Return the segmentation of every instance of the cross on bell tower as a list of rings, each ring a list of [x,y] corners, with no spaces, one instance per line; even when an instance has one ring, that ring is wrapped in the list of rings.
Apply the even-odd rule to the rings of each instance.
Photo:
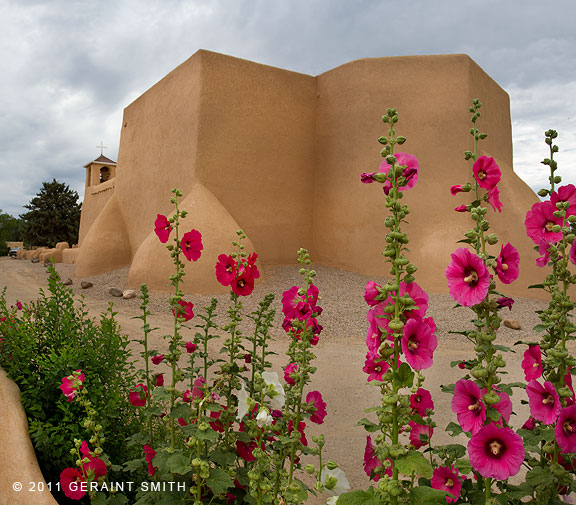
[[[100,148],[101,153],[101,157],[103,154],[103,149],[109,148],[108,147],[103,145],[103,141],[101,141],[101,144],[95,147]]]

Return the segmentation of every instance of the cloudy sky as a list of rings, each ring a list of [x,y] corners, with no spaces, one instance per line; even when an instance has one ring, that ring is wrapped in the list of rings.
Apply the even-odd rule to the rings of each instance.
[[[103,139],[106,156],[117,159],[123,108],[200,48],[314,75],[355,59],[399,55],[467,53],[511,95],[515,170],[533,189],[546,186],[547,173],[539,161],[547,155],[542,132],[551,127],[559,131],[559,166],[565,182],[576,183],[576,1],[498,0],[183,0],[0,0],[0,56],[3,68],[0,83],[0,208],[14,216],[24,211],[23,207],[38,191],[42,182],[56,178],[83,194],[84,164],[100,154],[96,147]]]

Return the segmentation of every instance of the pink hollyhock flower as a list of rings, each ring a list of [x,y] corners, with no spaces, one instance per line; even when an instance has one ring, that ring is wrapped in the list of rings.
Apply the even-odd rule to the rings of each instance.
[[[307,394],[306,399],[306,403],[311,404],[316,411],[311,415],[310,420],[317,424],[323,424],[325,418],[327,414],[326,408],[326,404],[323,399],[321,393],[318,391],[312,391]]]
[[[452,187],[451,185],[450,192],[452,196],[453,196],[463,191],[462,185],[453,185]]]
[[[497,298],[497,303],[500,308],[508,307],[511,312],[512,305],[514,304],[514,300],[512,298],[506,297],[502,297],[498,299]]]
[[[565,375],[564,378],[564,382],[565,384],[569,389],[572,393],[571,397],[565,399],[566,405],[567,407],[576,403],[576,397],[573,386],[572,380],[572,376],[570,372],[570,367],[568,371]]]
[[[66,397],[68,402],[72,402],[76,395],[76,392],[81,390],[83,381],[84,381],[85,377],[84,373],[80,370],[76,370],[73,375],[68,376],[63,378],[60,387],[61,391]]]
[[[148,390],[146,385],[139,383],[134,387],[129,389],[129,401],[133,406],[140,407],[145,405],[148,397]]]
[[[422,447],[425,445],[429,444],[429,440],[433,434],[433,428],[427,425],[418,424],[414,421],[410,421],[409,425],[411,429],[409,436],[410,444],[416,448]],[[422,440],[421,435],[425,435],[429,438],[425,441]]]
[[[431,395],[429,391],[423,388],[419,388],[416,393],[412,394],[410,397],[410,407],[412,408],[412,412],[417,414],[422,417],[426,416],[428,410],[434,410],[434,404]]]
[[[555,422],[562,408],[559,397],[552,383],[547,380],[543,386],[534,379],[527,384],[526,390],[528,397],[531,416],[535,419],[541,421],[545,424],[550,425]]]
[[[150,476],[154,476],[157,469],[157,468],[153,466],[152,462],[157,452],[153,449],[147,444],[143,446],[143,449],[145,453],[145,460],[148,464],[148,472]]]
[[[572,243],[571,247],[569,251],[569,258],[572,263],[576,265],[576,238]]]
[[[18,310],[22,310],[23,308],[22,302],[18,301],[16,302],[16,306]]]
[[[234,293],[239,296],[249,296],[253,292],[255,283],[255,278],[251,275],[250,271],[241,266],[239,275],[231,282],[231,288]]]
[[[553,213],[557,210],[550,201],[536,202],[526,214],[525,223],[527,234],[535,244],[539,245],[543,240],[547,243],[552,243],[557,242],[562,239],[562,232],[553,232],[552,229],[555,224],[562,225],[562,219],[554,216]]]
[[[482,260],[476,255],[472,253],[466,248],[460,248],[451,254],[452,261],[445,271],[451,297],[461,305],[469,307],[477,304],[484,300],[488,292],[490,283],[490,275]]]
[[[193,310],[194,304],[190,302],[186,302],[182,300],[178,300],[178,304],[181,308],[178,309],[178,318],[186,321],[190,321],[194,316]],[[176,311],[173,308],[172,312],[175,316]]]
[[[528,349],[524,352],[524,358],[521,364],[524,371],[526,381],[540,378],[543,370],[542,366],[541,355],[541,350],[539,345],[530,345]]]
[[[394,155],[397,161],[397,164],[405,166],[402,171],[402,176],[405,180],[404,184],[398,188],[399,191],[403,191],[413,188],[417,182],[419,166],[417,158],[409,153],[399,152]],[[385,161],[383,161],[380,165],[378,172],[388,174],[392,166]],[[386,194],[392,189],[392,185],[390,181],[386,181],[383,188]]]
[[[165,215],[158,214],[155,223],[155,232],[161,242],[162,243],[166,243],[168,240],[172,229],[169,221]]]
[[[374,182],[373,175],[376,173],[361,173],[361,182],[365,184],[373,183]]]
[[[439,467],[434,469],[431,481],[431,486],[435,489],[449,492],[454,497],[446,496],[447,503],[455,503],[458,499],[461,493],[462,483],[458,475],[458,470],[453,466],[449,467]]]
[[[454,208],[454,211],[462,213],[467,211],[468,210],[466,205],[461,205]]]
[[[403,336],[401,339],[402,350],[409,365],[416,370],[421,370],[429,368],[433,363],[433,353],[437,346],[437,338],[433,333],[433,329],[423,319],[415,318],[411,318],[406,323],[403,329]]]
[[[531,415],[527,420],[522,426],[521,429],[529,430],[530,431],[534,430],[534,429],[536,425],[535,420]]]
[[[500,480],[505,480],[519,472],[525,453],[522,438],[510,428],[500,428],[493,422],[480,429],[477,433],[473,435],[468,444],[468,453],[471,466],[484,477],[493,478]]]
[[[164,354],[160,354],[160,355],[153,356],[151,359],[152,363],[156,365],[160,364],[164,359],[165,355]]]
[[[154,376],[154,380],[155,386],[159,387],[164,385],[164,375],[162,374],[157,374]]]
[[[64,492],[65,496],[73,500],[81,500],[85,496],[86,492],[81,489],[81,484],[85,481],[77,468],[65,468],[60,475],[60,482],[63,493]]]
[[[381,296],[381,286],[373,281],[368,281],[365,287],[364,299],[369,306],[373,306],[376,305],[382,301],[380,298]]]
[[[464,431],[474,434],[479,431],[486,418],[485,406],[482,400],[483,395],[479,388],[473,381],[460,379],[455,385],[454,395],[452,401],[452,411],[457,414],[458,421]]]
[[[377,351],[382,343],[382,332],[379,327],[374,310],[369,310],[366,318],[369,322],[369,326],[366,339],[366,345],[370,351]]]
[[[569,206],[566,212],[566,216],[572,215],[576,215],[576,188],[573,184],[569,184],[559,188],[550,195],[550,201],[556,210],[557,209],[556,204],[559,202],[568,202]]]
[[[550,258],[550,254],[549,250],[550,244],[543,239],[541,239],[539,245],[538,249],[538,253],[542,255],[536,261],[537,266],[541,267],[545,267],[548,263]]]
[[[88,475],[89,471],[92,471],[94,474],[94,480],[107,474],[107,467],[106,463],[97,457],[93,456],[93,454],[90,449],[86,441],[83,441],[80,450],[83,458],[88,458],[89,462],[82,465],[85,474]]]
[[[236,276],[236,271],[237,269],[235,260],[229,255],[222,254],[218,256],[218,261],[215,267],[216,273],[216,277],[219,283],[225,286],[229,286]]]
[[[244,355],[244,361],[246,364],[250,364],[252,361],[252,355],[248,353]]]
[[[197,348],[197,346],[195,343],[191,342],[186,342],[185,344],[186,352],[190,354],[194,353]]]
[[[563,453],[572,453],[576,452],[576,404],[562,409],[555,427],[555,437],[558,444]]]
[[[413,301],[415,306],[414,310],[406,311],[402,314],[406,319],[415,318],[424,318],[428,307],[429,298],[426,292],[415,282],[407,283],[401,281],[399,289],[399,295],[402,296],[408,295]],[[378,326],[382,328],[388,333],[394,333],[389,330],[389,321],[391,316],[383,311],[388,304],[394,305],[394,297],[395,293],[391,292],[389,297],[384,301],[373,307],[375,321]],[[430,319],[429,323],[433,322],[431,318],[427,318]],[[435,331],[435,326],[432,330]]]
[[[493,407],[499,412],[502,417],[498,422],[501,423],[502,418],[507,424],[509,423],[513,408],[512,403],[510,397],[507,393],[496,390],[496,391],[501,400]],[[485,389],[482,389],[482,395],[486,394],[485,393]]]
[[[306,425],[303,421],[300,421],[298,427],[298,432],[300,433],[301,437],[300,436],[300,441],[303,445],[307,447],[308,443],[306,438],[305,431],[304,432]],[[294,425],[292,421],[290,419],[288,422],[288,436],[292,433],[294,429]]]
[[[213,430],[217,431],[218,432],[223,433],[225,430],[224,424],[220,421],[219,420],[221,415],[223,411],[227,410],[227,407],[224,405],[220,405],[221,409],[218,411],[211,411],[209,415],[210,418],[215,419],[215,421],[209,423]]]
[[[481,156],[475,162],[473,166],[473,174],[479,186],[487,190],[494,188],[500,181],[501,177],[501,172],[493,157]]]
[[[192,395],[193,398],[203,398],[204,394],[204,387],[206,383],[206,380],[202,377],[201,376],[196,379],[195,380],[193,384]]]
[[[184,234],[181,241],[181,248],[184,255],[188,261],[196,261],[200,258],[203,248],[202,239],[202,235],[198,231],[194,229]]]
[[[292,377],[291,374],[296,371],[298,370],[298,365],[295,363],[291,363],[286,366],[286,367],[284,371],[284,378],[286,383],[291,385],[295,385],[295,381]]]
[[[497,259],[496,273],[501,282],[505,284],[510,284],[518,278],[519,272],[519,260],[520,262],[519,254],[516,248],[509,243],[502,246],[501,251]]]
[[[387,370],[389,366],[387,362],[381,358],[377,352],[371,352],[369,351],[366,356],[365,364],[362,370],[369,375],[367,381],[370,382],[374,380],[381,381],[383,380],[383,375]]]
[[[487,194],[487,201],[492,207],[495,212],[501,213],[502,207],[502,203],[499,198],[499,190],[497,186],[495,186],[489,190]]]
[[[376,473],[373,474],[378,467],[384,467],[383,463],[379,461],[376,455],[372,442],[371,437],[368,435],[365,449],[363,466],[365,472],[370,478],[376,482],[378,482],[381,478],[380,474]],[[384,470],[384,475],[392,476],[392,465]]]

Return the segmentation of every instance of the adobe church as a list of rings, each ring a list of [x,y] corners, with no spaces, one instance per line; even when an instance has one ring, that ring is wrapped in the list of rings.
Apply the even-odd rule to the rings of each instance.
[[[243,229],[248,237],[247,249],[257,251],[264,271],[267,265],[294,264],[298,248],[309,248],[314,262],[366,274],[386,275],[388,269],[383,259],[386,209],[380,185],[361,185],[359,173],[375,171],[382,160],[376,139],[388,131],[379,118],[391,106],[401,114],[397,131],[408,139],[403,148],[418,157],[420,170],[417,186],[404,195],[411,210],[408,229],[411,261],[419,267],[416,281],[429,291],[447,292],[444,270],[471,220],[453,209],[464,202],[462,195],[450,196],[449,186],[471,180],[471,163],[464,160],[463,151],[472,149],[469,107],[475,97],[483,102],[478,128],[489,135],[480,145],[480,153],[494,157],[503,172],[499,195],[504,205],[502,214],[488,216],[502,243],[511,242],[521,251],[520,280],[507,288],[507,294],[529,296],[527,287],[543,277],[544,272],[535,265],[536,254],[524,230],[524,216],[538,197],[513,171],[509,95],[466,55],[387,57],[353,61],[314,77],[201,50],[157,83],[125,109],[117,164],[103,155],[86,165],[86,188],[80,230],[79,249],[65,251],[65,261],[76,262],[76,274],[83,278],[130,264],[130,287],[146,283],[154,290],[167,290],[173,261],[153,232],[156,214],[171,214],[171,188],[178,187],[184,195],[179,208],[189,211],[183,231],[194,228],[202,232],[204,251],[199,261],[187,265],[184,292],[217,292],[223,289],[213,275],[218,254],[230,252],[236,229]]]

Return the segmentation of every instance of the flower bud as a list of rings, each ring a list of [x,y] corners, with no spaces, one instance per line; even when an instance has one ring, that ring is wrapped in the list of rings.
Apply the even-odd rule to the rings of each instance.
[[[494,244],[498,243],[498,239],[497,235],[492,233],[493,234],[489,234],[486,238],[487,242],[491,245],[496,245]]]
[[[385,157],[387,164],[393,165],[397,161],[395,156],[393,155],[389,155]]]
[[[377,172],[373,174],[372,178],[377,182],[382,183],[386,182],[387,178],[387,174],[385,174],[381,172]]]
[[[476,367],[470,371],[471,374],[474,378],[479,379],[487,376],[487,372],[488,373],[486,369],[482,367]]]
[[[406,142],[406,138],[402,136],[398,136],[396,140],[397,144],[401,145],[405,143]]]
[[[329,460],[326,464],[326,467],[330,470],[334,470],[339,467],[338,466],[333,460]]]
[[[409,274],[412,274],[416,272],[417,271],[417,267],[413,264],[408,264],[406,268],[406,272]]]
[[[394,319],[389,322],[389,328],[394,331],[399,331],[403,329],[404,325],[404,323],[398,319]]]
[[[305,471],[309,474],[314,474],[316,470],[314,466],[315,465],[310,464],[306,464],[308,465],[305,465]]]
[[[501,400],[499,396],[495,391],[491,391],[491,392],[484,395],[483,400],[487,405],[494,405],[500,402],[500,400]]]
[[[388,143],[388,138],[384,136],[380,136],[382,137],[378,138],[378,142],[383,145],[387,145]]]

